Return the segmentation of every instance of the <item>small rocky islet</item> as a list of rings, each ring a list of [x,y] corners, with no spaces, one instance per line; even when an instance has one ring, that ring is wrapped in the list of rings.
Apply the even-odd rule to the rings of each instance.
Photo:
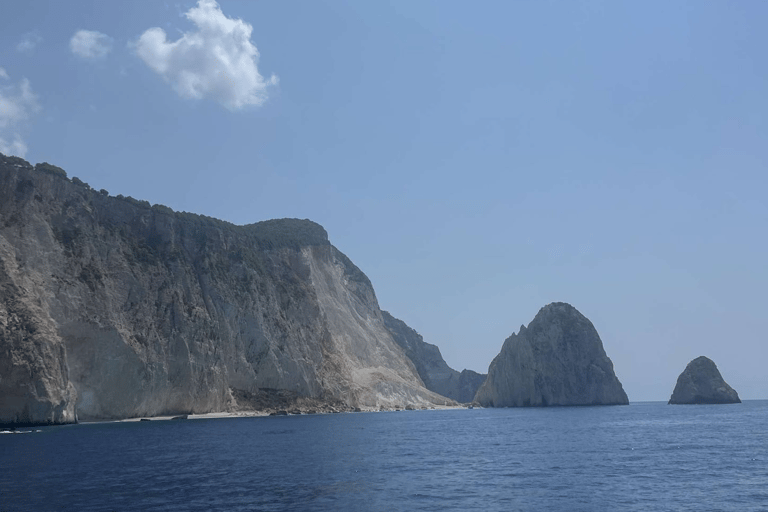
[[[726,404],[741,403],[738,393],[729,385],[725,382],[716,365],[712,360],[704,356],[700,356],[689,363],[679,377],[668,404]]]

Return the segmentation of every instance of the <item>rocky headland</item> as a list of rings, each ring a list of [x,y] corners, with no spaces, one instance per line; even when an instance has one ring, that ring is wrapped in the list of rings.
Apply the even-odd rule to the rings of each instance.
[[[394,317],[386,311],[382,311],[384,322],[396,343],[401,346],[414,365],[426,387],[432,391],[462,403],[472,402],[479,387],[485,381],[486,375],[466,369],[460,372],[450,368],[443,358],[439,348],[435,345],[426,343],[421,335],[402,321]]]
[[[565,303],[552,303],[542,308],[527,328],[522,325],[518,334],[513,334],[505,341],[499,354],[492,362],[485,382],[478,390],[475,401],[487,407],[568,406],[601,405],[628,405],[628,398],[614,372],[613,364],[606,354],[601,340],[592,323],[572,306]]]
[[[318,408],[323,402],[333,409],[426,407],[454,402],[426,388],[416,368],[387,328],[370,281],[349,259],[329,242],[325,229],[310,220],[281,219],[240,226],[97,190],[50,164],[31,165],[19,158],[0,155],[0,424],[52,424],[96,420],[248,410],[276,400],[285,406],[302,397],[314,400],[308,407]]]
[[[704,356],[700,356],[689,363],[679,377],[668,404],[722,404],[741,403],[737,392],[725,382],[716,365],[712,360]]]

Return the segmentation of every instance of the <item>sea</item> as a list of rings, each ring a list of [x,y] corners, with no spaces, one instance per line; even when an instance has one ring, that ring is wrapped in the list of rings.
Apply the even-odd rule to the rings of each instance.
[[[438,410],[136,422],[99,423],[19,429],[21,433],[0,435],[0,511],[173,511],[177,510],[268,511],[470,511],[768,511],[768,400],[731,405],[670,406],[660,402],[633,403],[629,406]]]

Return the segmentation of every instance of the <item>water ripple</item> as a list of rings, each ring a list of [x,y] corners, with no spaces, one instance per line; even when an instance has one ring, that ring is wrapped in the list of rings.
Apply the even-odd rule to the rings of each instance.
[[[234,510],[584,510],[765,510],[768,499],[768,447],[764,427],[768,422],[768,401],[747,401],[739,407],[678,407],[655,404],[628,407],[425,411],[416,413],[356,414],[108,424],[42,428],[31,436],[0,436],[0,510]]]

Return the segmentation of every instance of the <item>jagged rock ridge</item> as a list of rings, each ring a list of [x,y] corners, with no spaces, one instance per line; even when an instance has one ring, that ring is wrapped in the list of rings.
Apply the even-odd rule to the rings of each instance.
[[[712,360],[704,356],[700,356],[689,363],[678,379],[668,404],[720,404],[741,403],[737,392],[725,382],[716,365]]]
[[[614,372],[612,363],[606,354],[599,336],[592,323],[572,306],[565,303],[552,303],[541,309],[528,327],[522,326],[519,332],[509,337],[504,343],[500,353],[492,362],[485,382],[478,391],[475,400],[484,406],[497,407],[595,405],[611,405],[628,404],[628,398]]]
[[[414,364],[425,386],[432,391],[462,403],[472,402],[478,389],[485,379],[485,375],[466,369],[460,372],[450,368],[443,358],[437,346],[424,342],[423,337],[401,320],[394,317],[386,311],[382,311],[383,318],[386,326],[394,339],[404,350],[406,354]]]
[[[237,396],[256,396],[260,389],[277,389],[352,407],[399,407],[447,402],[445,398],[425,389],[416,369],[387,331],[372,287],[367,277],[329,242],[324,228],[308,220],[282,219],[240,226],[120,196],[112,197],[46,163],[33,167],[21,158],[0,156],[0,423],[65,423],[81,419],[100,419],[237,410]]]

